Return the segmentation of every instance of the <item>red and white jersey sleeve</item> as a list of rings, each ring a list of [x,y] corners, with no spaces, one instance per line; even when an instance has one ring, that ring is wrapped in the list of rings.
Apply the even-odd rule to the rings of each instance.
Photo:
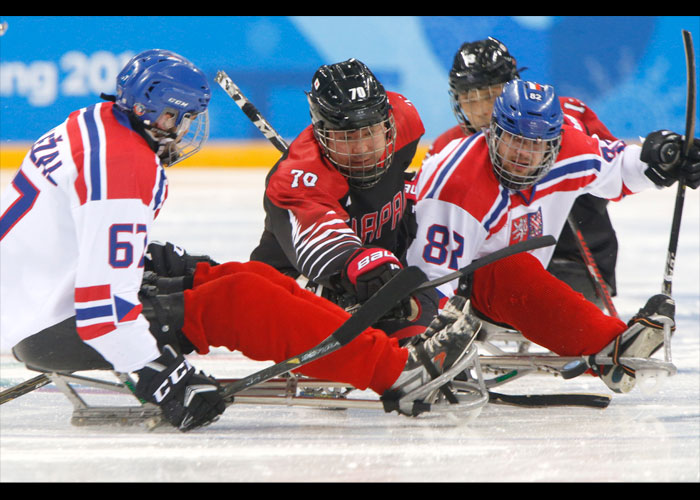
[[[148,323],[142,315],[138,295],[143,273],[143,258],[150,228],[167,195],[167,180],[160,161],[143,139],[129,127],[128,119],[109,103],[101,103],[72,113],[66,121],[45,135],[33,145],[13,181],[2,197],[0,248],[2,255],[2,347],[6,350],[25,338],[75,315],[78,335],[120,371],[133,371],[159,356],[155,341],[148,331]]]
[[[639,160],[640,148],[620,141],[610,142],[590,137],[566,125],[563,130],[562,148],[555,164],[548,174],[528,191],[514,192],[501,187],[492,169],[484,132],[450,142],[440,153],[423,162],[417,181],[417,236],[408,251],[408,263],[421,267],[430,279],[445,275],[467,265],[476,259],[523,240],[545,235],[559,236],[576,198],[585,193],[613,200],[655,186],[643,173],[647,165]],[[554,250],[552,246],[531,252],[547,267]],[[439,291],[446,296],[452,295],[456,282],[440,286]]]

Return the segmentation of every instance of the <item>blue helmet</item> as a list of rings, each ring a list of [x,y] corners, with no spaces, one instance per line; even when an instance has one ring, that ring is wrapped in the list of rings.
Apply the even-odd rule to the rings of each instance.
[[[547,174],[554,164],[561,145],[561,130],[564,118],[559,100],[552,86],[516,79],[505,84],[502,94],[495,100],[489,134],[489,151],[495,174],[503,186],[513,190],[521,190],[529,188]]]
[[[151,49],[138,54],[131,59],[117,76],[117,93],[115,105],[143,124],[145,132],[159,145],[157,153],[168,166],[194,154],[208,138],[208,119],[207,108],[212,94],[205,75],[187,59],[170,51],[158,49]]]

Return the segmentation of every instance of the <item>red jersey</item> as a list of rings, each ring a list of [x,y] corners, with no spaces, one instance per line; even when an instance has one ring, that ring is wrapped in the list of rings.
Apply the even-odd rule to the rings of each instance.
[[[312,126],[307,127],[291,144],[288,151],[278,162],[267,177],[264,204],[266,212],[265,228],[259,245],[251,255],[251,259],[265,262],[285,273],[296,277],[302,274],[312,281],[333,289],[338,286],[333,277],[339,277],[347,258],[361,246],[369,245],[385,248],[399,256],[403,242],[402,230],[407,204],[405,172],[410,165],[424,131],[424,126],[414,105],[399,93],[387,92],[397,130],[394,158],[388,170],[377,184],[367,189],[354,189],[323,155],[321,148],[314,137]]]

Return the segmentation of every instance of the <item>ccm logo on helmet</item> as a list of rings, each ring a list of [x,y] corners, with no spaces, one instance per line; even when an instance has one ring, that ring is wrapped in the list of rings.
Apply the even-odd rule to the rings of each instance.
[[[170,98],[166,101],[168,102],[176,105],[180,107],[185,107],[189,105],[189,103],[175,98]]]

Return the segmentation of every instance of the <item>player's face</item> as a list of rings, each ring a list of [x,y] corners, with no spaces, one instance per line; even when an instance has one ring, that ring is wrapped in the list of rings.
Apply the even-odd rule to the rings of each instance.
[[[533,174],[542,166],[547,150],[547,145],[545,141],[529,139],[503,131],[499,140],[496,153],[501,160],[503,169],[512,174],[518,176],[528,176]]]
[[[349,131],[337,130],[327,130],[327,146],[329,155],[333,161],[340,165],[360,169],[365,168],[370,169],[375,168],[385,154],[387,143],[387,129],[384,122],[377,124]]]
[[[495,100],[502,93],[503,83],[491,86],[477,89],[470,89],[468,92],[459,94],[458,98],[460,107],[474,129],[478,130],[489,126]]]
[[[161,114],[156,121],[155,125],[157,129],[167,133],[175,133],[176,121],[177,116],[177,112],[165,110]]]

